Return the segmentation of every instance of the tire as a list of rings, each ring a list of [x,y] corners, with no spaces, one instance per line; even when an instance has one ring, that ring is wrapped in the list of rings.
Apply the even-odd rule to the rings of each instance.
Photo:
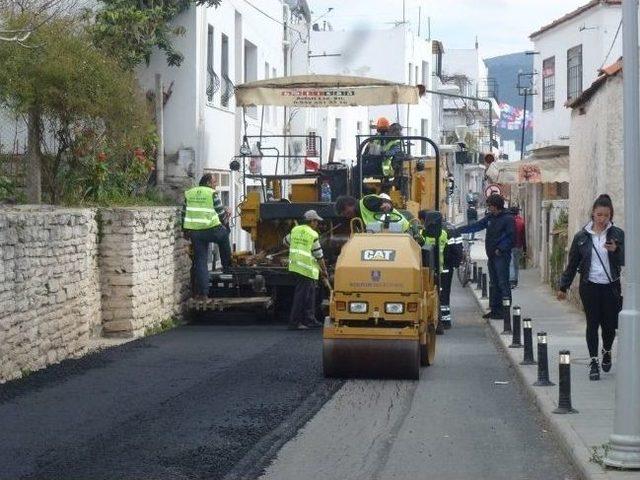
[[[459,280],[462,287],[466,287],[470,280],[470,266],[469,262],[465,261],[462,265],[457,268],[457,275]]]

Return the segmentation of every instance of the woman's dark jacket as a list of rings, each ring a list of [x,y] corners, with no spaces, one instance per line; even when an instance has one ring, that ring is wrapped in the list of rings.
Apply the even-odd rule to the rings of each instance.
[[[567,266],[560,278],[559,283],[559,290],[566,292],[570,286],[577,272],[580,272],[580,284],[588,282],[591,264],[591,258],[594,251],[591,234],[583,227],[574,237],[570,248],[568,262]],[[617,248],[615,252],[608,252],[611,279],[616,282],[620,277],[621,267],[624,266],[624,231],[616,226],[611,226],[607,232],[606,237],[607,241],[612,240],[616,242]]]

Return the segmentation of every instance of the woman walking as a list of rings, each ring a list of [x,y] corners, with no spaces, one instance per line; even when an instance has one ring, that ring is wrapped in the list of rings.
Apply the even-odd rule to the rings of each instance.
[[[589,376],[590,380],[599,380],[600,376],[598,357],[598,349],[599,343],[598,330],[601,329],[603,347],[602,352],[602,371],[609,372],[611,368],[611,350],[617,328],[618,314],[622,306],[620,278],[621,268],[624,264],[624,231],[612,224],[614,213],[613,205],[610,197],[604,193],[596,199],[592,208],[591,221],[574,236],[569,253],[568,264],[560,279],[557,296],[560,301],[566,298],[566,293],[578,270],[580,274],[579,292],[586,316],[586,337],[589,354],[591,358]]]

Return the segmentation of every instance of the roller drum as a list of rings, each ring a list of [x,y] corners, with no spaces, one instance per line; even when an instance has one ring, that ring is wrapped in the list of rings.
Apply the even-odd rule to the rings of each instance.
[[[418,340],[358,339],[323,339],[323,368],[325,377],[336,378],[385,378],[418,380],[420,369],[420,352]]]

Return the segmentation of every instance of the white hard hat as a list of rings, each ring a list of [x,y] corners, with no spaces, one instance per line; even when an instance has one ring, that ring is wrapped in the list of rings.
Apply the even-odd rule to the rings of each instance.
[[[384,193],[381,193],[380,195],[379,193],[379,197],[390,201],[391,199],[391,198],[388,194]]]
[[[307,221],[315,220],[319,221],[323,221],[323,220],[318,214],[315,210],[309,210],[304,213],[304,219]]]

